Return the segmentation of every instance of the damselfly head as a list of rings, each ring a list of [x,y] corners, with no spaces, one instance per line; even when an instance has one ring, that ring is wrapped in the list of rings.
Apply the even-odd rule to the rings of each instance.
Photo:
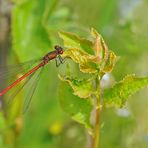
[[[54,47],[56,50],[58,54],[63,54],[63,48],[58,45],[54,45],[56,46]]]

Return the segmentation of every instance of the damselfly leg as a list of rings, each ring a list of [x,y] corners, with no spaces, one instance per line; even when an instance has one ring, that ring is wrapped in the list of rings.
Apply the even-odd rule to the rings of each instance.
[[[56,67],[59,67],[61,63],[62,65],[65,61],[64,57],[63,59],[60,55],[58,55],[55,60],[56,62]]]
[[[63,64],[65,62],[65,58],[62,58],[59,54],[58,57],[61,63]]]

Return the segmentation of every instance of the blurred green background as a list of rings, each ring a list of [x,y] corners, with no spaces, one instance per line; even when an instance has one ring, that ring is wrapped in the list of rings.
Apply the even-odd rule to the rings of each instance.
[[[28,60],[37,58],[52,50],[54,45],[58,44],[62,45],[62,41],[58,38],[58,31],[68,31],[76,33],[83,37],[87,36],[91,27],[96,28],[104,38],[109,48],[115,52],[120,58],[113,72],[110,76],[114,81],[122,79],[127,74],[135,73],[137,75],[143,77],[148,75],[148,21],[147,17],[148,11],[148,0],[92,0],[90,1],[82,0],[19,0],[0,0],[0,64],[5,65],[12,62],[22,62]],[[66,64],[56,68],[54,60],[45,69],[38,86],[29,110],[22,116],[19,111],[20,109],[17,105],[6,120],[1,113],[0,120],[0,147],[9,148],[13,147],[26,148],[70,148],[78,148],[87,147],[89,144],[88,138],[85,130],[82,126],[71,120],[71,119],[60,107],[58,91],[63,88],[59,87],[60,80],[58,78],[58,74],[64,71]],[[148,104],[148,94],[147,87],[130,98],[125,109],[115,109],[111,108],[103,110],[101,117],[101,148],[148,148],[148,120],[147,118],[148,112],[147,108]]]

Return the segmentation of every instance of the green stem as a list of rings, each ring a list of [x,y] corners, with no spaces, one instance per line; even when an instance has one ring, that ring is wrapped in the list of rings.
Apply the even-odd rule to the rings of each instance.
[[[92,148],[98,148],[100,136],[100,108],[96,109],[96,121],[94,129],[95,131],[94,130],[94,135],[93,139]]]
[[[100,134],[100,119],[101,109],[100,94],[100,78],[97,77],[96,80],[96,92],[97,90],[96,99],[95,114],[95,119],[94,132],[94,136],[92,140],[92,148],[99,148]]]

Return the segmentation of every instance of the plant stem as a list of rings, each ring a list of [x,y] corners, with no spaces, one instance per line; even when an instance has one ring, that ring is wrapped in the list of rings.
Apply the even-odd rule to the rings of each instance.
[[[97,108],[96,111],[96,121],[94,129],[94,135],[93,139],[92,148],[98,148],[100,136],[100,110],[101,112],[100,108]]]
[[[96,92],[97,90],[96,99],[95,114],[95,119],[94,132],[94,136],[92,140],[93,140],[92,143],[92,148],[99,148],[100,134],[100,120],[101,108],[100,93],[100,80],[97,76],[96,81]]]

